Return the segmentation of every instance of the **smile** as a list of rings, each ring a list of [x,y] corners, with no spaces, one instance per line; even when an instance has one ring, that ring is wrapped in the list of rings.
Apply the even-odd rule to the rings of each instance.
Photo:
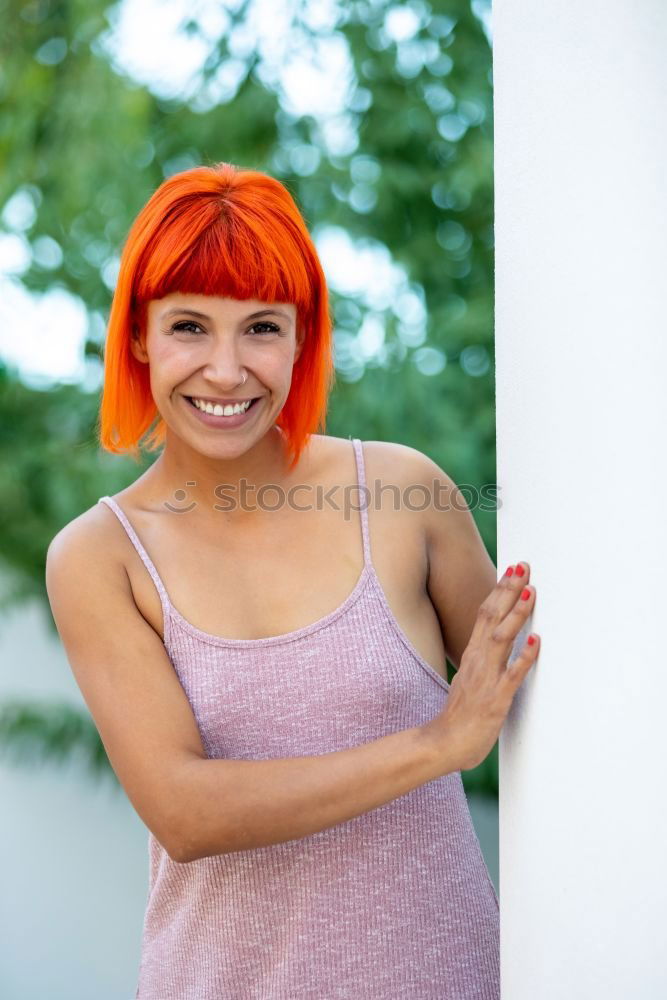
[[[202,422],[211,427],[228,427],[232,428],[240,425],[249,419],[248,414],[253,413],[258,408],[257,405],[263,397],[257,397],[236,406],[215,404],[195,398],[184,396],[190,411]]]
[[[223,415],[230,416],[234,413],[245,412],[255,400],[253,399],[246,400],[231,404],[217,403],[195,397],[187,397],[197,408],[205,412],[213,414],[217,416]]]

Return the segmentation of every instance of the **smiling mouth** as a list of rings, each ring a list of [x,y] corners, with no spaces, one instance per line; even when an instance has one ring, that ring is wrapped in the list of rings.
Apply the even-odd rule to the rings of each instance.
[[[186,401],[194,408],[200,410],[198,411],[206,413],[209,411],[198,406],[194,402],[194,397],[185,396]],[[250,405],[242,412],[248,412],[255,404],[261,397],[255,397],[251,399]],[[221,406],[236,405],[234,404],[219,404],[211,403],[213,407],[217,406]]]

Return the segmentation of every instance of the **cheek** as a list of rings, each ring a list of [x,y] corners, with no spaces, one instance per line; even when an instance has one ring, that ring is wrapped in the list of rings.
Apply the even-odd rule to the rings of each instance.
[[[265,345],[263,352],[258,350],[240,357],[240,364],[246,367],[267,383],[278,385],[289,383],[292,373],[293,363],[293,351],[291,346],[286,344],[275,345],[275,349],[271,350]]]
[[[288,380],[291,376],[292,364],[293,364],[291,351],[287,350],[283,350],[272,356],[270,360],[267,359],[265,370],[272,373],[274,379],[278,381],[283,381]]]
[[[164,344],[151,352],[149,360],[151,377],[151,383],[166,385],[176,382],[187,375],[190,371],[197,367],[192,353],[179,350],[178,345]]]
[[[154,395],[168,393],[183,383],[194,373],[206,367],[210,359],[206,350],[196,351],[193,345],[183,345],[172,341],[152,343],[149,350],[150,383]],[[248,351],[239,355],[239,363],[253,373],[265,384],[276,386],[288,386],[292,378],[295,359],[295,344],[283,342],[269,350],[265,344],[262,350]]]
[[[298,345],[294,342],[290,342],[282,345],[281,356],[281,363],[282,367],[291,370],[297,359],[298,355]]]

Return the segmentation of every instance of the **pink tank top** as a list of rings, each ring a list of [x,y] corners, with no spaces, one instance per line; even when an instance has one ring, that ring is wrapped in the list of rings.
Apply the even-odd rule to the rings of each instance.
[[[499,955],[499,905],[471,818],[459,771],[438,778],[362,815],[300,839],[181,863],[173,861],[149,830],[149,883],[136,998],[143,1000],[447,1000],[497,1000],[500,996]],[[351,747],[427,722],[443,708],[450,686],[419,654],[393,616],[371,559],[362,442],[353,438],[358,476],[364,567],[353,590],[339,607],[308,626],[277,636],[254,639],[227,639],[206,633],[188,622],[173,605],[151,560],[121,508],[111,496],[100,497],[116,513],[155,583],[164,611],[164,646],[192,707],[208,758],[263,759],[322,754]]]

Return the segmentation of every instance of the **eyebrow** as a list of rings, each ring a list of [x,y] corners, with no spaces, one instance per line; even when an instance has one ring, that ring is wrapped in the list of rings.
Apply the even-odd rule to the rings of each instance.
[[[176,307],[168,310],[161,315],[160,319],[165,319],[177,314],[185,314],[209,321],[212,320],[210,316],[199,311],[186,308],[180,308]],[[279,309],[264,309],[245,316],[245,320],[256,318],[266,315],[280,315],[289,321],[291,318],[287,313]]]

